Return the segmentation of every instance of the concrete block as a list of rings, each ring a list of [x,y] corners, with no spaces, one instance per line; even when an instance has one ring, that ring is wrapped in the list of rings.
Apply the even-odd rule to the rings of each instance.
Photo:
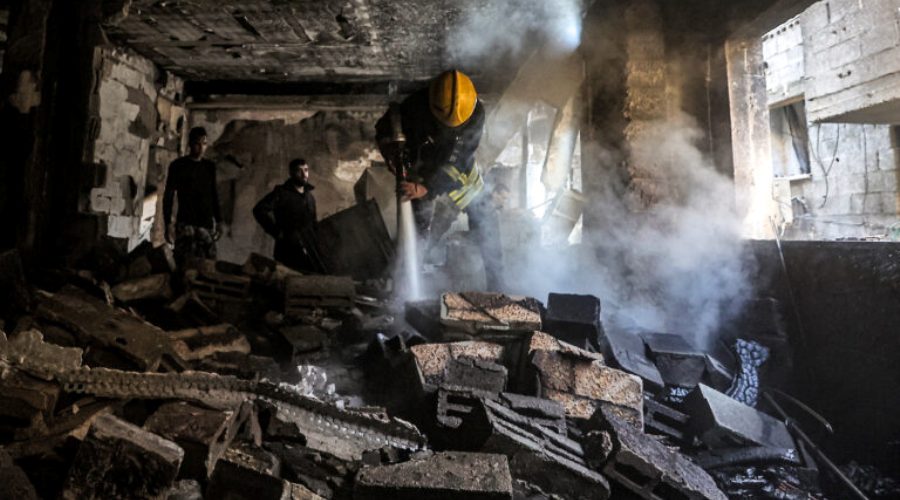
[[[714,480],[703,470],[678,452],[670,449],[657,440],[640,432],[611,414],[599,411],[591,421],[591,428],[608,432],[612,441],[611,451],[607,458],[600,454],[597,460],[590,462],[593,467],[601,467],[604,475],[646,500],[691,499],[724,500],[728,497],[718,489]]]
[[[724,448],[751,445],[778,448],[795,448],[794,442],[783,423],[772,417],[736,401],[722,393],[701,384],[685,398],[685,412],[691,415],[690,432],[711,448]]]
[[[604,402],[614,407],[635,426],[642,427],[643,386],[640,377],[604,365],[601,356],[566,344],[542,333],[535,333],[529,346],[530,360],[536,372],[540,386],[538,395],[560,402],[566,409],[567,415],[577,418],[588,419]]]
[[[440,314],[440,304],[438,300],[424,300],[422,301],[406,302],[404,318],[408,324],[426,338],[433,340],[437,340],[441,337]]]
[[[562,406],[552,401],[504,393],[494,396],[472,391],[452,391],[440,390],[438,397],[437,420],[441,431],[436,435],[453,447],[492,453],[500,453],[509,457],[513,479],[538,486],[544,492],[566,498],[591,499],[606,499],[609,494],[608,485],[601,475],[587,467],[581,445],[567,436],[567,424]]]
[[[444,384],[451,387],[465,387],[495,393],[501,392],[506,388],[507,380],[507,371],[504,366],[491,361],[466,358],[455,358],[450,361],[446,369]]]
[[[488,435],[480,451],[507,455],[510,459],[510,465],[514,478],[539,486],[543,491],[563,497],[584,500],[594,499],[603,500],[609,497],[609,487],[605,477],[588,467],[584,460],[584,452],[578,443],[530,422],[528,418],[494,401],[482,400],[473,417],[467,421],[468,427],[463,428],[463,432],[470,432],[469,428],[487,427]]]
[[[140,218],[117,215],[110,215],[108,218],[108,228],[107,232],[108,236],[119,238],[131,238],[136,232],[139,226]],[[124,200],[120,199],[111,199],[110,213],[121,213],[124,209]]]
[[[74,347],[62,347],[45,341],[42,333],[36,330],[25,330],[8,339],[6,335],[0,329],[0,354],[31,375],[50,381],[53,373],[75,370],[82,366],[83,349]],[[48,402],[45,406],[37,405],[36,407],[51,409],[54,405]],[[45,400],[45,396],[41,396],[40,400]]]
[[[362,468],[357,475],[354,490],[354,498],[362,500],[390,498],[400,500],[404,499],[439,498],[450,500],[501,499],[512,499],[512,479],[507,456],[494,454],[455,452],[442,452],[427,457],[419,458],[403,463]]]
[[[291,347],[291,358],[294,364],[304,364],[305,361],[328,355],[325,351],[331,344],[331,337],[326,331],[316,326],[312,325],[299,324],[279,328],[278,331]]]
[[[599,298],[589,295],[560,294],[550,293],[548,299],[547,311],[544,321],[544,330],[558,339],[578,347],[584,348],[593,347],[598,348],[602,334],[602,327],[600,319],[601,305]]]
[[[145,422],[144,429],[177,443],[184,451],[184,459],[181,472],[182,476],[204,481],[212,475],[217,462],[236,436],[239,425],[238,412],[232,410],[222,411],[208,409],[182,402],[164,404]]]
[[[134,369],[153,371],[157,369],[164,355],[170,352],[168,348],[168,339],[162,330],[130,314],[114,308],[103,301],[74,288],[65,288],[51,296],[43,297],[37,309],[37,317],[59,324],[76,334],[79,339],[86,344],[100,347],[99,351],[108,350],[120,355],[115,363]]]
[[[809,32],[814,32],[826,28],[831,21],[830,16],[830,7],[827,2],[816,2],[804,11],[799,17],[801,23],[804,31]]]
[[[292,276],[287,279],[285,294],[285,314],[289,316],[302,315],[313,308],[351,308],[356,295],[355,284],[351,278],[338,276]]]
[[[865,30],[860,35],[860,40],[862,48],[862,55],[865,56],[873,55],[883,51],[893,49],[900,45],[900,28],[898,28],[896,15],[892,12],[888,12],[887,17],[883,16],[879,17],[875,16],[870,17],[872,23],[867,25]]]
[[[873,193],[863,194],[851,194],[851,214],[879,214],[883,213],[885,209],[884,204],[884,200],[879,193]]]
[[[99,213],[111,213],[111,198],[105,187],[91,189],[90,195],[90,207],[92,211]]]
[[[705,355],[706,369],[702,381],[708,385],[719,390],[725,390],[730,387],[734,378],[734,373],[722,362],[718,359],[708,354]]]
[[[73,462],[60,497],[67,500],[119,498],[155,498],[163,496],[174,483],[185,452],[175,443],[153,434],[111,415],[101,415],[95,419]]]
[[[479,334],[496,332],[523,333],[530,333],[541,329],[541,303],[531,297],[509,296],[498,293],[464,292],[466,293],[444,293],[441,298],[441,324],[450,329],[471,334]]]
[[[720,491],[712,477],[680,453],[671,449],[652,437],[642,433],[607,412],[598,412],[590,422],[591,428],[608,433],[612,445],[599,447],[610,451],[591,455],[590,463],[593,467],[602,469],[604,475],[641,497],[649,500],[692,499],[725,500],[726,496]]]
[[[226,353],[249,355],[251,348],[246,336],[230,324],[217,324],[219,325],[204,326],[167,332],[169,338],[174,351],[183,359],[189,361],[196,361]]]
[[[201,299],[210,303],[223,302],[233,303],[238,302],[245,302],[250,300],[251,279],[230,268],[227,263],[210,260],[204,260],[196,263],[196,268],[187,270],[184,277],[187,289],[195,294]]]
[[[55,407],[60,391],[58,384],[40,380],[19,372],[13,372],[7,377],[0,379],[0,424],[0,432],[6,435],[14,436],[19,435],[24,436],[43,432],[52,421]]]
[[[512,411],[508,416],[513,421],[522,425],[535,425],[552,431],[560,435],[565,435],[567,427],[565,408],[555,401],[510,393],[492,394],[469,390],[450,390],[442,388],[438,392],[436,419],[442,430],[441,439],[447,439],[448,444],[461,449],[476,449],[482,445],[485,435],[475,435],[471,432],[460,433],[455,431],[461,428],[465,421],[472,418],[482,399],[492,398]],[[512,417],[513,413],[518,415],[518,418]]]
[[[288,498],[292,489],[289,483],[277,477],[225,460],[220,460],[217,464],[206,491],[206,498],[214,500],[281,500]]]
[[[642,379],[645,388],[656,391],[664,387],[664,382],[655,364],[645,356],[645,347],[638,331],[608,326],[604,329],[605,339],[603,352],[607,363],[611,366],[616,367],[638,376]]]
[[[679,335],[656,333],[644,333],[642,337],[664,381],[668,385],[690,388],[695,387],[705,372],[706,362],[703,353],[698,351]]]
[[[868,173],[868,180],[869,190],[873,192],[886,193],[894,193],[898,191],[898,183],[897,170],[885,171],[879,171],[881,170]]]
[[[885,171],[896,172],[900,166],[900,162],[897,153],[897,149],[886,147],[879,150],[875,159],[875,167],[880,170]]]
[[[688,435],[687,426],[690,419],[689,415],[680,412],[662,403],[656,401],[651,398],[645,398],[644,405],[645,410],[644,421],[646,431],[667,436],[677,441],[685,442]]]
[[[224,453],[222,458],[229,462],[254,471],[258,473],[278,477],[281,475],[282,462],[278,456],[271,452],[255,446],[246,442],[236,442],[229,447]]]
[[[311,493],[326,498],[351,498],[352,490],[352,482],[360,464],[349,462],[295,443],[285,442],[267,442],[265,447],[281,459],[282,467],[280,477],[303,486]],[[406,457],[401,457],[396,450],[374,450],[363,457],[363,464],[378,465],[397,462]]]
[[[821,57],[828,62],[828,68],[834,70],[842,67],[858,59],[862,56],[862,49],[859,38],[849,38],[822,51],[815,54],[815,57]]]
[[[451,366],[456,359],[466,359],[473,363],[471,369],[482,369],[475,366],[474,362],[490,362],[484,369],[498,377],[500,372],[497,368],[504,356],[504,347],[498,344],[476,341],[467,341],[445,344],[423,344],[411,347],[410,351],[415,362],[415,366],[421,374],[422,388],[425,392],[430,392],[445,384]],[[480,380],[469,380],[469,382],[480,386],[484,386]],[[487,385],[490,389],[499,383],[495,380]],[[456,382],[466,382],[466,378],[455,378]],[[457,367],[458,371],[463,367]]]

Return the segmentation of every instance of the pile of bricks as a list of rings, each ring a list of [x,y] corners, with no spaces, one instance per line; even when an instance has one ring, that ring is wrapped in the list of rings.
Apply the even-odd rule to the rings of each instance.
[[[809,453],[780,420],[725,395],[739,370],[692,346],[683,336],[602,324],[600,299],[585,295],[551,294],[546,306],[535,298],[453,291],[431,301],[405,304],[408,323],[397,321],[384,283],[358,282],[346,277],[299,275],[256,255],[243,267],[208,261],[183,273],[164,270],[167,260],[141,255],[111,284],[81,271],[64,274],[63,285],[51,291],[33,289],[13,275],[22,296],[2,313],[6,332],[0,333],[0,478],[16,498],[360,498],[567,498],[722,499],[735,493],[734,467],[777,467],[792,473],[770,481],[779,491],[816,488],[819,474]]]

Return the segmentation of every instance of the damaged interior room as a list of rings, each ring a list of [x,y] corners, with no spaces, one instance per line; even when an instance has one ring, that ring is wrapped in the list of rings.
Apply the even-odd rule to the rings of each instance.
[[[900,499],[900,0],[0,0],[0,500],[65,499],[255,500],[316,499],[727,500]]]

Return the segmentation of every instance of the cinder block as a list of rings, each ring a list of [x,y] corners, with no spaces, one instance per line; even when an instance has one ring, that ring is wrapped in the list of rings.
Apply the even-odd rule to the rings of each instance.
[[[831,23],[834,24],[853,17],[855,15],[859,14],[863,3],[856,0],[829,0],[830,15]],[[876,0],[865,3],[865,9],[876,9],[879,5],[892,3],[892,0]]]
[[[828,68],[833,70],[838,69],[848,64],[861,58],[862,52],[860,41],[858,38],[852,38],[843,41],[822,51],[820,54],[828,63]]]
[[[780,421],[751,407],[738,402],[724,394],[701,384],[685,399],[685,411],[692,416],[689,423],[691,433],[699,438],[710,448],[725,448],[750,445],[787,449],[793,449],[795,445],[785,425]]]
[[[898,30],[896,16],[891,11],[885,16],[871,16],[872,23],[860,34],[860,39],[864,56],[872,55],[896,47],[900,44],[900,30]]]
[[[185,454],[182,469],[182,476],[200,480],[204,480],[211,476],[217,462],[236,435],[238,415],[235,411],[220,411],[207,409],[182,402],[164,404],[154,414],[150,416],[144,426],[145,429],[175,442],[184,449]]]
[[[450,379],[450,375],[457,375],[452,379],[458,384],[468,381],[476,385],[475,389],[489,389],[499,387],[501,381],[506,382],[506,372],[499,364],[502,360],[504,353],[504,347],[498,344],[473,341],[445,344],[423,344],[412,347],[410,351],[415,362],[413,366],[421,373],[422,391],[430,392],[445,384]],[[486,386],[477,380],[469,380],[463,375],[466,370],[464,366],[451,367],[457,359],[469,360],[471,371],[480,371],[494,375]],[[484,366],[476,366],[475,362],[488,363]]]
[[[799,18],[804,31],[811,32],[826,28],[830,23],[830,7],[827,2],[816,2],[800,15]]]
[[[529,350],[532,364],[537,373],[540,384],[540,396],[557,401],[564,405],[568,415],[577,418],[587,419],[604,403],[616,408],[617,412],[638,428],[642,428],[643,385],[640,377],[603,365],[602,356],[565,344],[543,333],[537,333],[533,336]]]
[[[600,411],[591,420],[590,426],[597,431],[608,433],[612,446],[608,447],[610,453],[606,456],[592,457],[591,465],[596,468],[602,468],[604,475],[646,500],[690,499],[723,500],[727,498],[718,488],[714,480],[703,470],[678,452],[667,447],[657,440],[638,431],[620,420],[613,415]]]
[[[173,484],[184,456],[184,451],[174,443],[110,415],[103,415],[95,419],[86,438],[80,447],[65,483],[61,499],[158,498],[163,496]]]

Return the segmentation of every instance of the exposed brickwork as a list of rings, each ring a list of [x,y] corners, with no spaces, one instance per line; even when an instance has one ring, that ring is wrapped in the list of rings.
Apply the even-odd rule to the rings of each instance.
[[[893,81],[900,76],[900,34],[897,27],[896,2],[878,0],[861,9],[858,2],[846,0],[820,2],[761,37],[769,106],[774,106],[799,98],[804,99],[808,127],[811,176],[806,179],[776,179],[773,190],[782,219],[792,224],[793,232],[788,234],[799,238],[828,239],[843,237],[868,237],[885,233],[886,228],[898,220],[898,157],[891,125],[878,125],[884,108],[872,109],[874,100],[881,102],[895,98],[875,80]],[[793,153],[790,134],[772,133],[771,148]],[[816,123],[831,119],[861,123]],[[893,62],[881,61],[885,57],[891,57]]]

